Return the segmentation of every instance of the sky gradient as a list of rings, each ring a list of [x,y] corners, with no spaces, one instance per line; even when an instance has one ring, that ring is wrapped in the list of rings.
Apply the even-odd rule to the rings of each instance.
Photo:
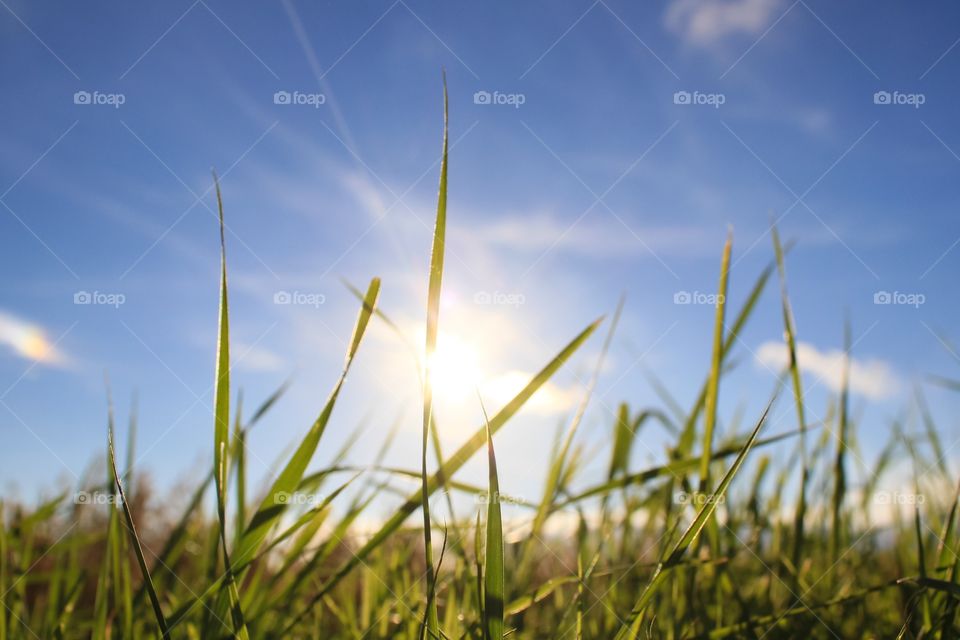
[[[627,301],[585,422],[581,440],[591,454],[609,445],[613,411],[622,400],[635,409],[665,405],[650,383],[655,376],[685,409],[692,403],[709,366],[714,294],[724,238],[731,228],[734,241],[729,305],[736,310],[773,254],[770,225],[794,243],[786,265],[812,422],[825,418],[839,385],[845,317],[853,337],[853,404],[862,452],[852,473],[869,466],[896,419],[912,429],[914,386],[928,395],[952,461],[960,460],[955,397],[927,380],[930,374],[958,377],[956,276],[960,267],[960,128],[957,124],[960,10],[954,3],[842,3],[778,0],[516,3],[182,1],[149,5],[0,0],[0,110],[5,138],[0,150],[0,334],[0,487],[26,501],[79,482],[105,449],[106,373],[123,422],[139,395],[138,466],[165,490],[204,474],[210,459],[219,250],[211,168],[220,174],[226,214],[235,389],[243,387],[246,413],[291,375],[292,389],[251,437],[251,476],[263,478],[315,418],[337,376],[358,304],[341,280],[363,287],[372,276],[383,277],[382,309],[420,346],[442,135],[441,72],[445,69],[450,93],[449,235],[441,323],[445,376],[437,415],[447,452],[481,424],[474,384],[494,410],[589,322]],[[351,460],[369,463],[394,421],[401,425],[389,462],[415,468],[419,447],[418,382],[408,349],[378,322],[371,329],[314,463],[327,461],[358,425],[366,425]],[[498,438],[502,489],[518,496],[537,495],[557,426],[572,413],[598,356],[607,326]],[[736,366],[721,385],[721,429],[746,428],[768,399],[784,362],[778,289],[772,281],[731,357]],[[667,435],[650,425],[634,450],[634,469],[662,457]],[[795,427],[791,403],[786,397],[773,413],[769,434]],[[473,461],[463,478],[483,479],[483,460]]]

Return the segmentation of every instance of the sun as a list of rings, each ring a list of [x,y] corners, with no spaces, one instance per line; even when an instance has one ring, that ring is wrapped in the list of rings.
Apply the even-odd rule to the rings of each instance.
[[[483,380],[480,354],[475,346],[457,335],[441,332],[438,336],[435,352],[428,358],[428,366],[431,385],[436,399],[443,402],[461,402],[475,396],[476,390]]]

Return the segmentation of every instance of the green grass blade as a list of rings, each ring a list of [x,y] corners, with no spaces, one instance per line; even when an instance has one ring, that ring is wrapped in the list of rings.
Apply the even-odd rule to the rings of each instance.
[[[534,541],[539,540],[543,529],[549,516],[553,511],[554,500],[563,480],[563,476],[570,456],[570,449],[594,391],[625,304],[625,297],[621,297],[618,303],[594,370],[558,450],[552,457],[546,479],[543,494],[526,543],[522,548],[518,574],[523,577],[527,576],[533,558],[532,554]]]
[[[241,537],[235,549],[235,556],[239,562],[245,562],[254,557],[269,531],[288,507],[287,497],[296,490],[303,477],[307,467],[314,454],[332,413],[335,404],[368,324],[379,295],[380,285],[380,278],[373,278],[370,284],[355,325],[342,372],[324,407],[302,441],[270,488]]]
[[[786,273],[784,253],[776,226],[772,225],[771,230],[781,290],[781,303],[785,338],[789,355],[789,366],[798,421],[798,425],[802,431],[799,444],[800,449],[801,477],[794,519],[793,548],[791,557],[794,567],[799,567],[803,552],[804,538],[804,524],[807,507],[807,488],[809,476],[809,465],[806,442],[805,425],[804,398],[799,367],[797,357],[795,324],[787,290]]]
[[[444,119],[441,164],[437,209],[429,273],[425,349],[425,370],[423,384],[423,407],[421,456],[422,490],[421,500],[427,583],[428,588],[425,627],[421,637],[439,638],[439,624],[436,603],[436,579],[433,557],[428,485],[429,481],[427,466],[430,426],[433,419],[433,392],[431,379],[432,357],[436,347],[439,322],[440,300],[443,270],[446,223],[447,182],[448,116],[448,101],[445,74],[444,76],[443,98],[444,102]]]
[[[752,315],[758,301],[775,269],[775,262],[767,266],[757,279],[746,300],[740,308],[730,329],[727,333],[721,352],[723,359],[730,353],[744,326]],[[702,385],[697,399],[688,415],[683,427],[677,448],[677,455],[682,456],[689,455],[692,451],[695,439],[696,426],[699,415],[705,404],[709,379],[709,375]],[[790,244],[784,247],[784,253],[789,252]]]
[[[243,395],[241,390],[237,397],[237,406],[235,414],[231,458],[235,461],[234,465],[235,473],[234,479],[236,496],[235,533],[234,540],[238,540],[242,534],[246,519],[246,443],[242,423],[242,417]]]
[[[711,364],[705,401],[704,427],[704,438],[700,470],[700,491],[706,493],[710,490],[709,469],[712,455],[713,435],[715,430],[720,380],[723,357],[725,303],[727,294],[729,275],[729,267],[732,244],[732,231],[728,236],[723,250],[717,300],[715,310],[715,318]]]
[[[214,469],[218,516],[220,528],[220,543],[222,548],[230,607],[235,637],[244,640],[249,638],[240,604],[240,600],[226,539],[226,496],[229,460],[230,414],[229,402],[230,386],[229,318],[224,216],[221,190],[215,173],[214,178],[219,217],[221,261],[218,334],[214,395]]]
[[[126,522],[131,544],[134,550],[142,576],[162,638],[166,640],[170,638],[168,627],[161,607],[160,602],[145,561],[143,551],[130,509],[128,505],[116,463],[113,440],[113,420],[111,407],[108,425],[108,453],[110,468]]]
[[[606,495],[615,490],[636,485],[642,485],[650,481],[662,478],[672,478],[696,470],[701,462],[698,456],[677,460],[672,460],[667,464],[655,466],[642,471],[620,476],[613,480],[588,487],[558,503],[555,509],[563,509],[585,500]],[[798,435],[800,430],[792,430],[758,440],[753,444],[753,448],[759,448],[773,444]],[[716,461],[737,455],[748,439],[744,443],[718,449],[713,452],[712,460]]]
[[[679,563],[687,550],[697,539],[701,531],[714,512],[720,499],[725,495],[730,484],[742,465],[748,453],[752,448],[769,412],[772,401],[764,411],[745,445],[741,449],[736,459],[721,480],[716,490],[699,510],[694,519],[674,546],[667,557],[658,564],[653,576],[630,613],[629,617],[616,636],[617,640],[635,640],[638,636],[644,612],[671,568]]]
[[[504,617],[505,583],[503,531],[498,474],[492,436],[486,411],[481,400],[480,402],[487,430],[489,479],[488,485],[484,580],[484,602],[483,615],[485,636],[486,640],[502,640],[504,631]]]
[[[423,491],[419,490],[409,496],[400,508],[358,549],[326,581],[298,614],[294,615],[282,632],[286,634],[312,610],[313,606],[355,569],[376,549],[380,547],[421,505]],[[544,385],[593,333],[602,321],[601,317],[589,325],[582,331],[541,370],[531,380],[514,398],[489,420],[490,433],[494,434],[515,415],[540,387]],[[440,470],[429,479],[428,493],[432,494],[440,485],[440,477],[450,478],[486,443],[486,426],[481,426],[446,462]]]
[[[839,560],[841,546],[843,539],[842,509],[847,487],[845,463],[845,454],[847,445],[850,365],[852,344],[850,324],[847,320],[844,327],[844,358],[839,405],[838,427],[835,459],[834,466],[834,490],[832,502],[831,543],[831,559],[834,564]]]

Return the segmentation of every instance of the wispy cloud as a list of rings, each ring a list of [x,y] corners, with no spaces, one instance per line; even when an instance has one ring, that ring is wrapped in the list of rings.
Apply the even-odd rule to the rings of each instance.
[[[770,24],[775,12],[782,4],[782,0],[673,0],[665,14],[665,24],[667,29],[681,36],[687,44],[703,47],[712,46],[731,36],[739,35],[752,36],[758,35]]]
[[[288,368],[288,363],[284,358],[275,352],[267,348],[261,346],[240,344],[233,345],[232,351],[241,356],[235,364],[238,369],[250,372],[272,372],[281,371]]]
[[[717,236],[711,229],[695,225],[643,226],[631,224],[629,229],[612,217],[600,212],[590,213],[578,221],[563,219],[550,211],[541,210],[507,215],[492,221],[480,216],[470,219],[474,221],[453,226],[452,232],[487,244],[491,247],[527,252],[560,251],[594,257],[646,255],[648,247],[656,252],[671,255],[698,255],[702,252],[715,250]]]
[[[39,326],[7,313],[0,311],[0,343],[10,349],[18,356],[29,361],[51,365],[62,366],[67,364],[67,358],[47,337],[45,331]]]
[[[879,359],[865,359],[851,358],[849,386],[850,391],[874,399],[886,399],[897,391],[901,385],[900,379],[889,363]],[[843,370],[845,355],[841,350],[821,351],[809,343],[800,342],[797,346],[797,360],[801,371],[814,375],[834,391],[842,389]],[[777,341],[767,341],[756,352],[757,362],[776,371],[788,366],[789,355],[785,344]]]

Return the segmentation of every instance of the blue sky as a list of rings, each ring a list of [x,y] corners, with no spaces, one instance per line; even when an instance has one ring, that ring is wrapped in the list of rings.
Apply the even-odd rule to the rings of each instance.
[[[955,120],[960,52],[956,5],[768,0],[549,3],[305,2],[236,3],[202,0],[143,5],[2,0],[0,14],[3,144],[0,150],[0,370],[0,486],[26,500],[79,480],[104,449],[106,370],[122,417],[140,393],[139,465],[164,488],[201,475],[210,458],[218,251],[211,167],[221,174],[227,218],[235,385],[244,388],[248,411],[292,373],[293,389],[251,438],[253,476],[262,476],[311,423],[337,376],[357,306],[340,277],[361,286],[375,274],[383,278],[382,308],[420,343],[442,127],[441,70],[446,70],[450,93],[450,224],[442,324],[450,373],[438,413],[448,452],[480,423],[472,383],[477,382],[494,406],[595,317],[611,311],[623,291],[628,304],[581,435],[590,452],[608,444],[612,409],[623,400],[636,409],[662,405],[648,382],[652,372],[688,407],[708,367],[713,306],[695,303],[714,292],[725,233],[735,233],[730,302],[736,308],[772,255],[770,221],[796,243],[787,267],[813,421],[825,415],[836,390],[845,313],[854,327],[854,402],[866,466],[899,416],[910,422],[912,386],[923,383],[948,445],[958,440],[954,397],[922,381],[931,373],[956,377],[958,359],[941,340],[955,338],[960,132]],[[315,462],[321,465],[362,421],[368,425],[352,459],[367,463],[397,415],[402,429],[390,461],[414,468],[418,445],[416,373],[402,345],[381,326],[372,328]],[[572,410],[600,348],[599,335],[497,439],[504,489],[530,498],[537,493],[555,429]],[[720,390],[723,427],[755,417],[768,397],[782,359],[780,307],[772,285],[735,349],[736,367]],[[663,455],[664,435],[651,426],[635,449],[635,467]],[[782,402],[769,433],[794,427],[789,402]],[[475,461],[463,477],[482,478],[483,466]]]

